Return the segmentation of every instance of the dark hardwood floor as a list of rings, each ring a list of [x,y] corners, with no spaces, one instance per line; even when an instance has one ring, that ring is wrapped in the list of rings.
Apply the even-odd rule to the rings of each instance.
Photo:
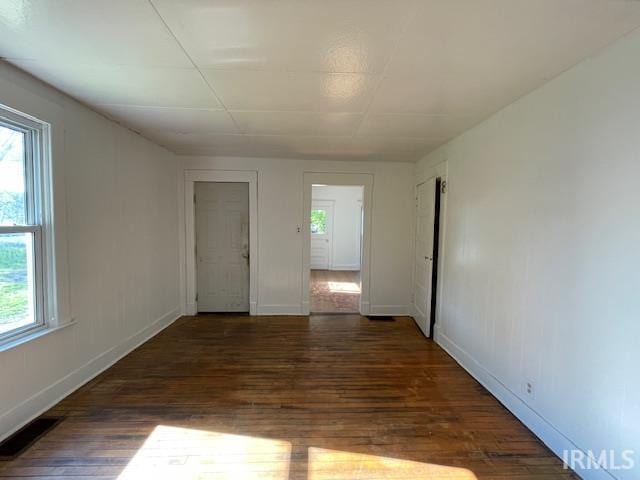
[[[488,479],[547,480],[573,477],[544,445],[432,341],[426,340],[410,318],[397,318],[395,322],[376,322],[354,315],[299,317],[256,317],[207,315],[183,318],[54,407],[49,413],[68,417],[13,462],[0,462],[0,477],[40,479],[292,479],[394,479],[449,480]]]

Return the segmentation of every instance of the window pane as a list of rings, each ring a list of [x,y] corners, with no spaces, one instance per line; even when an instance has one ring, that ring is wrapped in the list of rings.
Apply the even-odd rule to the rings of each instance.
[[[24,145],[24,133],[0,125],[0,225],[26,224],[25,178]]]
[[[327,213],[325,210],[311,210],[311,234],[325,234],[327,229],[326,221]]]
[[[33,233],[15,233],[13,234],[0,234],[0,335],[12,330],[26,326],[35,322],[34,291]]]

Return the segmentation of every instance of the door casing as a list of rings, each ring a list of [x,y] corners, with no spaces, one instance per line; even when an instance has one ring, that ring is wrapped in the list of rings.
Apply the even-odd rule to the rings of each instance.
[[[370,263],[371,241],[372,207],[372,197],[374,178],[373,174],[347,173],[330,173],[304,172],[303,177],[303,209],[302,213],[303,223],[301,228],[302,232],[301,306],[302,314],[307,316],[310,312],[309,294],[310,278],[310,215],[312,200],[312,185],[316,184],[352,186],[363,186],[363,223],[362,234],[363,238],[361,270],[361,290],[359,310],[360,315],[374,315],[378,312],[371,312],[370,303]]]
[[[184,176],[185,230],[185,254],[184,263],[185,267],[184,284],[184,311],[188,316],[197,314],[196,290],[195,221],[194,182],[245,182],[249,184],[249,252],[250,256],[249,269],[249,309],[250,315],[257,315],[257,309],[258,287],[257,283],[258,255],[258,228],[257,205],[257,171],[203,170],[186,170]]]

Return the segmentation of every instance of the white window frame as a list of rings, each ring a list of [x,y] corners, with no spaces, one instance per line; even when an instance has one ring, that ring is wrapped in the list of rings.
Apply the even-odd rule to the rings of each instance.
[[[4,106],[0,105],[0,125],[24,133],[25,137],[25,188],[26,210],[25,225],[0,226],[0,234],[21,233],[31,233],[33,237],[34,295],[34,323],[0,334],[0,346],[16,341],[52,327],[57,327],[56,310],[56,290],[54,252],[51,159],[51,133],[49,124]]]

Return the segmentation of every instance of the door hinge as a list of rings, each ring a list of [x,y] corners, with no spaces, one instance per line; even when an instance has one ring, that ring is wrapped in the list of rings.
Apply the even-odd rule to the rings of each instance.
[[[196,201],[196,195],[194,192],[193,198],[193,202],[195,205]]]
[[[196,293],[195,300],[196,303],[198,301],[198,297],[199,297],[198,293]]]
[[[445,180],[444,179],[441,183],[441,193],[444,194],[447,192],[447,181]]]

